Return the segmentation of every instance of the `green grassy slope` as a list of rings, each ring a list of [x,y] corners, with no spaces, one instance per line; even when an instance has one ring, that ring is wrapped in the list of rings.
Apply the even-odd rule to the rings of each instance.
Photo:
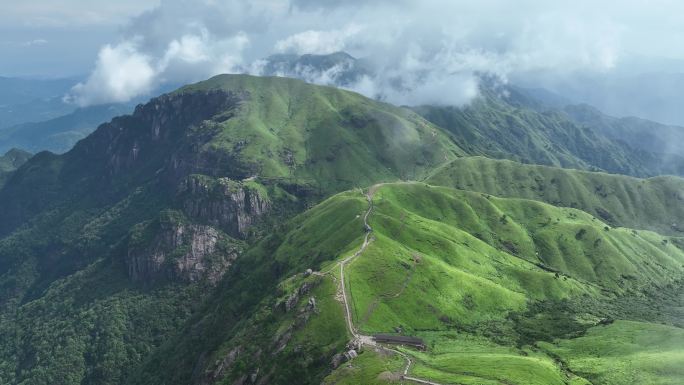
[[[431,184],[440,185],[481,192],[503,197],[515,197],[542,201],[558,206],[577,208],[590,213],[611,225],[653,230],[664,234],[681,235],[684,227],[684,179],[667,176],[642,179],[618,175],[522,164],[504,160],[496,160],[479,157],[469,157],[455,160],[437,169],[426,181]]]
[[[474,193],[413,184],[383,186],[375,195],[376,209],[371,221],[376,239],[365,254],[349,267],[349,282],[356,325],[366,332],[401,332],[422,337],[428,342],[428,353],[413,353],[417,361],[413,374],[448,383],[480,384],[484,383],[541,384],[585,383],[601,375],[602,367],[586,365],[581,372],[558,365],[555,355],[538,351],[534,341],[562,339],[571,346],[587,327],[606,317],[648,319],[659,319],[656,292],[673,285],[681,310],[681,281],[684,258],[682,251],[656,233],[617,228],[606,231],[602,222],[579,210],[559,208],[528,200],[504,199]],[[674,365],[665,362],[663,371],[651,370],[654,383],[677,383],[678,373]],[[645,314],[631,313],[639,302],[628,299],[636,295],[652,299]],[[630,362],[629,352],[616,353],[615,362]],[[645,350],[657,351],[661,346],[644,338]],[[680,351],[674,348],[672,356],[664,353],[670,362],[679,362]],[[588,353],[576,347],[572,359],[582,360]],[[622,301],[624,305],[611,308],[610,303]],[[683,315],[675,310],[675,321]]]
[[[596,295],[595,289],[607,290],[617,295],[674,282],[681,278],[684,256],[681,250],[656,233],[616,228],[606,231],[604,223],[579,210],[559,208],[533,201],[490,197],[477,193],[412,184],[383,187],[375,194],[376,210],[371,221],[376,239],[369,247],[366,257],[354,262],[350,267],[350,283],[356,319],[362,329],[371,332],[388,332],[394,326],[419,330],[437,330],[447,328],[448,324],[475,325],[525,307],[529,300],[559,300],[585,294]],[[477,303],[480,312],[467,308],[471,302]]]
[[[429,349],[423,353],[401,348],[415,360],[410,374],[445,383],[484,384],[583,384],[601,371],[573,371],[571,359],[560,366],[557,355],[537,341],[570,343],[604,318],[659,318],[653,302],[639,316],[629,311],[631,295],[660,300],[649,290],[678,290],[684,266],[684,252],[655,233],[619,228],[604,231],[604,224],[585,212],[527,200],[498,198],[477,193],[415,183],[385,185],[376,190],[371,221],[374,236],[366,251],[346,268],[354,323],[363,333],[387,332],[418,336],[425,340]],[[248,253],[241,263],[241,274],[231,275],[204,310],[191,320],[181,333],[152,355],[140,371],[135,383],[200,383],[204,381],[226,384],[254,375],[257,380],[275,383],[319,383],[329,371],[332,355],[343,352],[348,337],[337,292],[339,277],[334,262],[356,251],[363,239],[364,196],[356,191],[337,195],[286,224],[276,236]],[[350,366],[344,364],[325,377],[324,383],[398,383],[403,360],[399,356],[366,348]],[[324,272],[323,276],[301,274],[307,267]],[[309,307],[309,298],[315,298],[315,309]],[[267,256],[267,243],[276,248]],[[625,300],[627,306],[610,305]]]
[[[585,377],[595,384],[680,384],[684,376],[684,350],[684,329],[669,326],[639,322],[617,321],[610,325],[591,328],[584,336],[570,340],[560,340],[553,343],[541,343],[541,347],[566,362],[570,370]]]
[[[192,247],[173,237],[174,232],[197,233],[196,226],[216,225],[220,243],[225,234],[243,238],[272,270],[265,271],[250,265],[255,275],[264,273],[274,285],[285,267],[301,264],[300,270],[343,251],[340,247],[327,247],[323,236],[299,236],[301,244],[284,244],[290,253],[272,260],[272,244],[258,251],[261,240],[303,207],[341,190],[377,181],[424,177],[432,168],[463,153],[446,134],[411,111],[374,101],[350,92],[289,79],[225,75],[185,88],[138,106],[132,115],[114,118],[63,155],[41,152],[13,173],[12,182],[0,189],[0,304],[2,382],[82,382],[121,383],[161,341],[152,335],[171,336],[192,309],[215,291],[205,282],[177,282],[172,279],[150,282],[133,282],[135,276],[149,277],[159,251],[170,256],[156,275],[170,275],[176,258],[190,252],[186,268],[211,262],[193,260],[212,239],[212,230],[206,230]],[[169,210],[186,213],[185,229],[148,226]],[[321,216],[309,230],[343,237],[331,216]],[[97,354],[88,351],[91,335],[116,334]],[[92,311],[117,306],[110,323],[93,325]],[[55,345],[69,352],[52,366],[45,361]],[[103,292],[101,299],[81,301],[86,285],[82,282],[92,282],[92,292]],[[145,228],[142,245],[131,248],[131,235]],[[141,308],[152,302],[164,309],[158,317]],[[143,342],[137,347],[127,347],[126,337],[137,334]],[[259,223],[260,228],[237,233],[238,225]],[[141,251],[146,254],[137,268],[129,260]],[[258,218],[258,195],[266,196],[261,209],[268,211]],[[262,291],[256,290],[247,299],[261,298]],[[111,285],[93,277],[112,277]],[[67,378],[56,380],[66,371],[74,372]],[[189,212],[188,202],[200,205]],[[252,290],[251,282],[239,292]],[[233,223],[217,223],[230,217]],[[108,372],[96,372],[105,364]],[[166,312],[178,314],[167,320]]]
[[[435,166],[463,154],[443,132],[411,111],[371,100],[360,95],[330,87],[313,86],[298,80],[272,77],[230,76],[224,75],[182,88],[177,93],[224,90],[246,95],[235,116],[220,124],[219,133],[204,145],[207,150],[232,152],[256,174],[268,178],[294,178],[316,184],[325,181],[326,188],[361,186],[385,179],[418,179]]]

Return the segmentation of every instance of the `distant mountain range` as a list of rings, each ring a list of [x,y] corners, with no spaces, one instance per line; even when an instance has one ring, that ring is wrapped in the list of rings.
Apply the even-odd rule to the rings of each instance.
[[[142,96],[129,102],[79,107],[63,99],[78,81],[78,78],[38,80],[34,79],[0,78],[0,152],[6,151],[12,148],[20,148],[35,153],[46,151],[62,153],[72,148],[76,142],[92,132],[101,124],[106,122],[115,116],[130,113],[137,104],[146,100],[150,96]],[[178,87],[177,85],[166,85],[154,91],[153,94],[159,94]]]
[[[505,97],[501,92],[482,88],[480,97],[466,107],[434,106],[421,106],[412,108],[431,122],[450,131],[457,141],[472,154],[479,154],[494,158],[515,160],[520,162],[609,172],[644,177],[667,174],[684,176],[684,156],[676,151],[676,141],[682,139],[683,128],[662,125],[654,122],[631,118],[613,118],[583,106],[554,107],[537,98],[538,93],[528,93],[525,89],[506,87]],[[665,145],[672,145],[673,150],[668,150]]]
[[[609,151],[613,156],[603,161],[584,159],[589,153],[570,160],[564,149],[559,153],[549,147],[548,138],[535,141],[532,145],[545,147],[532,152],[525,148],[494,148],[490,142],[487,150],[475,142],[470,142],[469,146],[480,146],[479,153],[527,162],[583,168],[589,167],[638,176],[665,174],[682,175],[684,160],[678,151],[680,144],[684,144],[684,128],[666,125],[639,118],[613,118],[588,105],[576,104],[570,99],[540,88],[523,88],[485,80],[481,86],[481,97],[467,107],[419,106],[415,110],[453,132],[465,129],[461,126],[468,123],[468,116],[474,116],[473,120],[492,122],[473,115],[497,112],[501,118],[517,109],[533,111],[520,117],[535,115],[521,125],[528,128],[530,124],[543,124],[557,135],[565,135],[568,127],[572,130],[590,130],[593,134],[584,133],[583,146],[622,146],[622,161],[614,157],[616,151]],[[140,99],[129,103],[79,108],[63,103],[61,99],[76,79],[47,80],[43,81],[0,78],[0,83],[6,86],[0,93],[0,100],[10,104],[0,107],[0,152],[16,147],[35,153],[46,150],[58,153],[67,151],[80,139],[114,116],[129,112]],[[297,78],[313,83],[351,88],[365,77],[374,77],[374,69],[371,63],[342,52],[325,55],[301,55],[284,54],[271,56],[259,62],[259,66],[249,70],[263,75]],[[500,121],[507,128],[499,132],[500,127],[483,127],[478,135],[485,141],[498,134],[512,135],[506,146],[528,146],[515,142],[525,139],[515,134],[514,121]],[[25,123],[7,125],[18,120]],[[4,107],[7,119],[2,119]],[[583,151],[579,148],[569,151]],[[534,153],[531,159],[525,158]]]
[[[134,104],[110,104],[79,108],[69,113],[46,121],[25,123],[0,129],[0,152],[13,148],[21,148],[36,153],[42,151],[50,151],[56,153],[62,153],[71,149],[76,142],[94,131],[96,127],[116,116],[128,113],[133,110]]]
[[[681,63],[677,63],[673,68],[662,69],[657,72],[645,68],[642,73],[632,74],[614,74],[606,73],[590,75],[586,74],[568,74],[562,78],[552,74],[546,78],[542,75],[535,74],[527,79],[512,79],[517,84],[527,87],[542,87],[561,95],[573,104],[586,104],[594,106],[609,115],[621,117],[634,116],[671,125],[684,126],[684,116],[681,112],[681,106],[683,102],[681,90],[684,86],[684,74],[681,70]]]
[[[42,121],[58,117],[74,110],[74,106],[64,102],[62,98],[78,80],[74,79],[38,80],[0,77],[0,129],[21,123]]]

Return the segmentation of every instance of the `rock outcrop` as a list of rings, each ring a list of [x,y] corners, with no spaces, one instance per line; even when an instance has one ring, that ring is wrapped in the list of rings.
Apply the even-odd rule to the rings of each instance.
[[[190,282],[195,282],[205,278],[214,285],[223,275],[240,253],[240,247],[222,232],[210,226],[183,223],[179,221],[167,220],[160,220],[159,222],[146,225],[138,237],[144,240],[132,239],[130,243],[127,256],[127,265],[130,278],[136,281],[150,282],[165,278]]]
[[[231,236],[244,239],[247,235],[249,227],[258,221],[270,208],[270,202],[266,194],[258,189],[227,178],[213,178],[201,175],[190,175],[181,185],[179,192],[182,201],[183,213],[194,220],[220,228]]]
[[[192,151],[182,151],[188,140],[193,142],[202,138],[191,138],[191,128],[200,126],[205,121],[220,113],[229,111],[237,106],[241,97],[237,94],[218,91],[201,93],[180,93],[163,95],[153,99],[147,104],[137,106],[133,114],[115,118],[109,123],[103,124],[89,137],[75,146],[74,151],[83,157],[88,158],[94,163],[104,163],[109,177],[115,177],[120,174],[149,166],[158,168],[167,166],[170,160],[169,155],[179,151],[186,157],[193,158]]]

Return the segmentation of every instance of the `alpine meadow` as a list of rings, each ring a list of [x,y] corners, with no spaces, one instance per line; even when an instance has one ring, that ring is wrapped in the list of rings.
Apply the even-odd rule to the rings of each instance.
[[[403,2],[126,0],[119,3],[35,0],[2,6],[0,81],[0,385],[218,385],[281,384],[372,385],[394,384],[471,385],[681,385],[684,381],[684,121],[677,85],[684,85],[684,53],[677,44],[684,35],[684,9],[679,4],[605,1],[564,4],[532,0],[519,3],[427,0]]]

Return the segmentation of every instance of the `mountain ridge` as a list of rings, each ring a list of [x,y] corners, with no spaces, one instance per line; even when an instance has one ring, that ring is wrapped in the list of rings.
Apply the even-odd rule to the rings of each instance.
[[[441,383],[587,383],[606,376],[604,365],[625,365],[631,354],[646,354],[654,349],[649,343],[625,346],[612,358],[598,357],[594,367],[582,367],[582,347],[599,345],[612,336],[630,334],[680,337],[684,238],[667,222],[684,219],[680,210],[663,211],[681,199],[680,177],[644,179],[475,158],[463,136],[430,123],[411,110],[382,103],[351,92],[284,78],[223,75],[167,93],[102,126],[63,155],[39,152],[17,170],[0,192],[0,383],[99,384],[400,383],[404,374]],[[428,349],[423,353],[399,345],[394,351],[351,345],[339,293],[346,284],[353,325],[365,334],[384,333],[420,338]],[[488,111],[523,130],[543,132],[538,112],[503,104],[474,113],[483,120],[473,134],[486,134]],[[677,375],[677,365],[646,359],[642,373],[627,369],[605,383],[630,383],[636,378],[666,382]],[[583,159],[566,147],[565,157],[583,167],[615,147],[588,144]],[[361,244],[366,244],[340,275],[337,263],[358,251]],[[522,151],[523,147],[500,140],[497,144]],[[402,354],[413,362],[407,370]],[[361,189],[378,186],[371,195]],[[624,163],[636,171],[639,163]]]

